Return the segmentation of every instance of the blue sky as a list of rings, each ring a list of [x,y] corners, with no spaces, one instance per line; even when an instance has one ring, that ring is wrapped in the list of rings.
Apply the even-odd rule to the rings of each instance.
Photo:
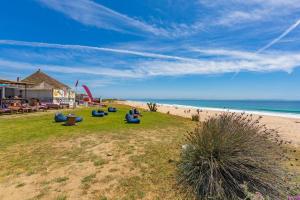
[[[300,0],[220,0],[216,1],[206,0],[93,0],[6,0],[1,2],[0,13],[0,79],[14,79],[18,76],[24,78],[39,68],[72,87],[78,79],[81,84],[88,85],[95,96],[129,98],[167,98],[234,99],[300,99]]]

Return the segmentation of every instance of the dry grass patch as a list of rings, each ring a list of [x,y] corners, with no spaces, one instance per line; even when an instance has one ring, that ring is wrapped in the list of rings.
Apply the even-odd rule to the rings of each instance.
[[[122,196],[126,197],[123,192],[133,187],[132,180],[137,183],[142,181],[141,170],[132,160],[132,156],[144,155],[144,144],[150,142],[150,138],[142,139],[142,135],[136,141],[137,135],[119,136],[114,135],[110,136],[89,135],[85,137],[75,137],[68,140],[54,140],[28,146],[22,145],[16,145],[7,149],[6,153],[1,155],[0,159],[6,161],[1,163],[1,175],[2,179],[0,183],[0,199],[17,199],[25,194],[28,199],[54,199],[60,197],[66,197],[69,199],[92,199],[103,195],[108,198],[112,198]],[[144,191],[133,190],[134,197],[141,197]],[[123,186],[128,189],[123,190]],[[136,186],[141,188],[138,183]]]

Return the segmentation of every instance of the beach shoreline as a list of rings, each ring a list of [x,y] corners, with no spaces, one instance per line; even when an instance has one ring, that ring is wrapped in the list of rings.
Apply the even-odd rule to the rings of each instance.
[[[300,147],[300,117],[296,115],[291,114],[291,115],[279,113],[273,113],[250,111],[245,111],[229,109],[210,108],[206,108],[190,106],[181,105],[161,104],[157,104],[158,112],[179,116],[186,118],[191,118],[193,114],[197,114],[197,110],[201,111],[199,112],[200,117],[200,121],[203,121],[209,117],[225,112],[246,113],[251,114],[255,117],[262,117],[261,122],[265,124],[272,129],[276,129],[283,140],[291,142],[291,144],[297,147]],[[127,105],[133,107],[145,109],[148,109],[147,103],[139,101],[118,101],[118,103]]]

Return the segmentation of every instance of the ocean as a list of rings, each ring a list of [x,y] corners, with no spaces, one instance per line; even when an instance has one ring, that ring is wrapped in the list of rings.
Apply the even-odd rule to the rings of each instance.
[[[202,109],[221,110],[227,110],[241,112],[246,112],[255,114],[259,114],[279,116],[283,116],[300,118],[300,101],[271,100],[185,100],[163,99],[136,99],[132,101],[149,102],[154,102],[160,104],[174,105],[178,106],[198,108]]]

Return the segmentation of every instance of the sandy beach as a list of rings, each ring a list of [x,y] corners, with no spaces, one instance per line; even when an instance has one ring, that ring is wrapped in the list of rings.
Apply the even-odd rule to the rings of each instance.
[[[291,141],[291,144],[297,147],[300,147],[300,119],[288,117],[274,116],[259,114],[252,114],[257,117],[262,116],[261,122],[266,124],[268,128],[276,129],[283,140],[287,141]],[[187,118],[191,118],[192,115],[197,113],[197,108],[182,107],[170,105],[163,105],[159,104],[157,111],[163,113],[168,113],[174,115],[181,116]],[[204,120],[211,116],[218,114],[225,111],[210,110],[208,109],[200,109],[200,121]],[[117,103],[128,105],[134,107],[148,109],[147,103],[132,101],[120,101]]]

